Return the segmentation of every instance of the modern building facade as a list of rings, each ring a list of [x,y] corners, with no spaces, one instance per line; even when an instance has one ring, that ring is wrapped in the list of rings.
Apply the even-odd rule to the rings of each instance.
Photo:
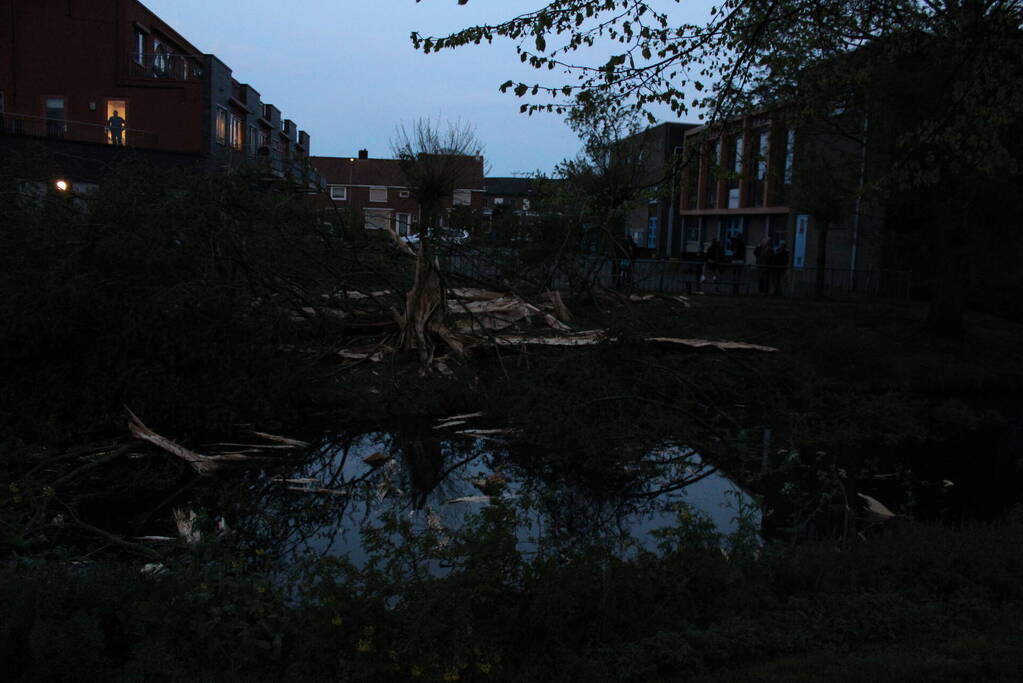
[[[876,267],[881,219],[860,199],[867,169],[864,144],[837,133],[832,126],[823,122],[788,127],[781,116],[760,113],[743,116],[718,125],[693,127],[685,132],[680,192],[681,242],[682,256],[696,257],[705,252],[712,240],[719,239],[729,260],[741,263],[755,263],[754,250],[765,238],[773,247],[785,240],[794,269],[814,268],[822,248],[828,268],[857,270]],[[741,253],[734,253],[733,246],[741,248]]]
[[[421,209],[401,170],[398,159],[370,158],[367,149],[359,150],[357,157],[334,157],[316,156],[310,157],[311,164],[324,179],[326,190],[318,205],[323,209],[339,209],[352,216],[360,217],[367,229],[392,228],[399,236],[408,236],[418,233],[422,218]],[[459,224],[455,214],[460,211],[471,211],[477,216],[481,214],[484,204],[484,161],[482,157],[476,157],[471,160],[473,171],[467,187],[455,189],[452,196],[442,202],[442,226],[469,230],[472,226]]]
[[[228,166],[258,162],[267,165],[274,173],[304,182],[314,181],[308,169],[309,136],[272,105],[263,103],[256,89],[233,78],[231,69],[213,54],[205,54],[137,0],[0,0],[0,16],[6,26],[0,32],[0,132],[10,146],[18,138],[41,140],[50,145],[72,145],[78,154],[84,150],[104,159],[121,147],[157,152],[163,160],[175,154],[196,158],[209,165]]]
[[[625,229],[637,246],[637,253],[646,257],[679,257],[683,251],[679,210],[677,159],[681,157],[685,133],[697,125],[678,122],[665,122],[641,132],[627,139],[627,143],[638,144],[642,147],[643,172],[638,179],[649,193],[649,199],[626,216]]]

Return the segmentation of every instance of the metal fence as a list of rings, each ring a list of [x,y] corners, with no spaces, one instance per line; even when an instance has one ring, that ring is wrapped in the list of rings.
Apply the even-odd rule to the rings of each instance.
[[[710,264],[694,261],[642,259],[617,267],[609,259],[583,258],[557,264],[527,261],[511,250],[490,249],[476,250],[449,249],[442,252],[442,264],[448,271],[482,283],[507,283],[525,288],[546,287],[557,289],[570,289],[583,285],[642,292],[727,294],[740,296],[769,295],[800,297],[820,295],[836,298],[872,297],[898,299],[909,299],[912,275],[909,271],[794,268],[765,267],[747,264]]]

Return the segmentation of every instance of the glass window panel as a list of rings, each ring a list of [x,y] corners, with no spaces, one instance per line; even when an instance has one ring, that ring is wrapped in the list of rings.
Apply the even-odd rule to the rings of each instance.
[[[225,144],[227,137],[227,128],[228,114],[226,110],[218,107],[216,111],[216,139],[219,144]]]
[[[46,98],[45,105],[45,114],[47,130],[47,135],[53,137],[63,137],[66,132],[66,125],[64,121],[65,101],[63,97]]]

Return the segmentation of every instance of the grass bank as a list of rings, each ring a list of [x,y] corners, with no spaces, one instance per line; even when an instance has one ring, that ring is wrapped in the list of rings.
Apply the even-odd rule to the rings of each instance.
[[[9,680],[303,680],[622,681],[683,680],[712,681],[1013,680],[1023,662],[1016,644],[1021,633],[1023,550],[1009,540],[1023,533],[1018,521],[953,530],[921,524],[854,544],[811,544],[763,549],[733,544],[727,558],[700,522],[685,517],[662,533],[660,551],[624,561],[594,554],[529,561],[504,544],[508,511],[496,505],[445,551],[451,572],[441,578],[415,572],[399,558],[415,551],[415,542],[360,570],[332,559],[307,566],[302,584],[285,588],[255,571],[259,559],[242,551],[218,561],[181,561],[165,576],[143,576],[136,567],[102,565],[8,564],[0,571],[0,647]]]

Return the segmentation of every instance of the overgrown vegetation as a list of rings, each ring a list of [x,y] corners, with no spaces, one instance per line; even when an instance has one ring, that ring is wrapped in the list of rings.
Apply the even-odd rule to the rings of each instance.
[[[23,562],[0,569],[0,646],[9,680],[410,680],[618,680],[787,680],[821,680],[808,668],[821,661],[836,669],[838,659],[895,661],[903,680],[1013,680],[1021,665],[1019,649],[1009,646],[1021,633],[1023,555],[1018,545],[1004,542],[1023,532],[1017,520],[960,530],[910,525],[865,542],[758,548],[747,532],[722,540],[701,517],[681,508],[676,524],[661,531],[658,550],[627,559],[610,557],[598,546],[530,560],[515,549],[515,508],[497,501],[439,550],[437,533],[414,533],[406,521],[394,518],[368,536],[374,557],[362,568],[333,557],[302,565],[285,585],[262,573],[259,549],[239,547],[225,555],[199,550],[168,573],[154,577],[120,565],[38,566]],[[429,557],[447,567],[443,574],[429,572]],[[947,643],[964,655],[954,660],[943,649]],[[840,680],[864,680],[847,671]]]
[[[48,174],[7,173],[0,227],[1,353],[8,378],[0,395],[3,483],[0,516],[5,563],[0,568],[0,652],[15,679],[267,680],[341,678],[347,680],[638,680],[705,675],[785,657],[768,671],[794,672],[840,655],[893,657],[920,648],[932,656],[905,677],[922,681],[942,659],[940,642],[970,649],[970,639],[994,638],[978,659],[957,662],[964,678],[1008,679],[1019,655],[1000,645],[1019,634],[1021,552],[1008,542],[1020,524],[1003,516],[1019,499],[1019,392],[1023,378],[1017,324],[977,314],[965,342],[936,341],[919,332],[925,309],[913,304],[816,302],[708,297],[638,301],[600,290],[568,301],[577,329],[601,329],[616,341],[576,349],[479,346],[441,372],[422,374],[418,359],[397,353],[374,357],[383,342],[397,347],[400,309],[414,278],[414,261],[343,214],[318,214],[278,180],[252,175],[208,176],[124,166],[95,192],[71,198],[24,183]],[[499,496],[462,530],[421,530],[395,515],[365,539],[373,560],[358,567],[342,557],[306,560],[282,572],[273,552],[242,531],[195,546],[173,541],[159,550],[138,540],[198,479],[188,463],[164,455],[126,459],[125,404],[165,434],[192,445],[239,422],[315,423],[316,430],[341,431],[358,423],[397,420],[423,454],[415,423],[436,416],[483,411],[492,425],[516,429],[515,465],[608,496],[648,451],[668,443],[690,446],[761,494],[771,538],[828,539],[822,543],[761,545],[749,532],[724,540],[688,509],[660,535],[660,549],[620,557],[579,539],[556,552],[529,556],[514,538],[521,511]],[[668,351],[646,341],[651,335],[741,340],[780,348],[773,354]],[[202,490],[223,511],[256,505],[244,470]],[[899,515],[882,532],[859,519],[858,493],[881,499]],[[505,285],[539,302],[540,294],[511,278]],[[442,471],[451,463],[423,456],[420,464]],[[922,518],[954,522],[947,529],[919,523]],[[140,575],[140,559],[162,565]],[[964,524],[969,519],[1001,520],[991,526]]]

